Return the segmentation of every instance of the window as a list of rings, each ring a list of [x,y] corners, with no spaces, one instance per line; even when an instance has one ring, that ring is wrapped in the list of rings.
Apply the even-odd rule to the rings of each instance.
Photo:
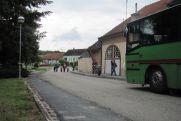
[[[141,35],[142,44],[153,44],[169,42],[178,41],[179,35],[178,30],[176,29],[180,28],[178,26],[180,22],[179,20],[181,17],[181,16],[177,11],[173,10],[172,11],[166,12],[161,13],[143,20],[143,21],[140,22],[141,26],[140,31],[141,29]]]
[[[120,58],[120,53],[119,49],[115,46],[111,46],[107,49],[106,54],[106,59],[110,59],[115,58],[116,59]]]
[[[129,34],[128,39],[129,43],[128,41],[128,46],[127,46],[129,50],[134,48],[138,46],[139,46],[140,42],[140,25],[137,21],[137,23],[135,23],[129,27]]]

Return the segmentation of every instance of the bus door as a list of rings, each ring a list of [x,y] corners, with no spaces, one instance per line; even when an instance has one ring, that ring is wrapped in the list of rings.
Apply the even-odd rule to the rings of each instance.
[[[140,65],[139,61],[141,57],[139,51],[138,52],[136,48],[138,48],[140,45],[140,35],[139,31],[136,30],[140,27],[135,25],[136,26],[131,26],[129,29],[129,34],[127,35],[128,39],[126,40],[128,40],[127,45],[127,52],[128,52],[126,56],[127,62],[127,71],[128,73],[126,74],[131,74],[126,77],[130,78],[132,78],[127,80],[131,80],[131,83],[139,83],[137,82],[141,83],[140,80]]]

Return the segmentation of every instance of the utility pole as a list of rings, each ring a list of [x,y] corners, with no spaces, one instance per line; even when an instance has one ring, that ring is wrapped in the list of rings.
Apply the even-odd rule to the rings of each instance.
[[[126,20],[127,18],[127,10],[128,0],[126,0]]]

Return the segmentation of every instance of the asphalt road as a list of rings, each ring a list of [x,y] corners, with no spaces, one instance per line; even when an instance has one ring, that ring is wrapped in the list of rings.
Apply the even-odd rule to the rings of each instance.
[[[98,78],[94,77],[90,77],[68,73],[61,73],[59,72],[55,73],[50,71],[40,75],[39,77],[33,77],[32,82],[34,86],[38,89],[40,93],[47,101],[59,114],[63,114],[66,120],[81,121],[122,121],[126,120],[141,121],[181,121],[181,96],[163,95],[152,93],[147,86],[143,88],[139,85],[134,85],[128,84],[124,81],[115,80]]]

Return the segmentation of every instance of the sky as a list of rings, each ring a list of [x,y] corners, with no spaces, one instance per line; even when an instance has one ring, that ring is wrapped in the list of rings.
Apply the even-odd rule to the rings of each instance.
[[[52,11],[52,13],[46,17],[42,18],[40,23],[43,26],[38,31],[42,32],[46,31],[46,37],[39,41],[40,50],[64,51],[65,53],[69,49],[74,49],[72,48],[78,49],[87,48],[96,42],[98,38],[102,36],[126,19],[126,0],[52,0],[53,3],[41,8],[41,10],[46,11]],[[135,12],[135,3],[138,3],[138,10],[144,6],[159,0],[128,0],[128,10],[127,15],[128,17]]]

